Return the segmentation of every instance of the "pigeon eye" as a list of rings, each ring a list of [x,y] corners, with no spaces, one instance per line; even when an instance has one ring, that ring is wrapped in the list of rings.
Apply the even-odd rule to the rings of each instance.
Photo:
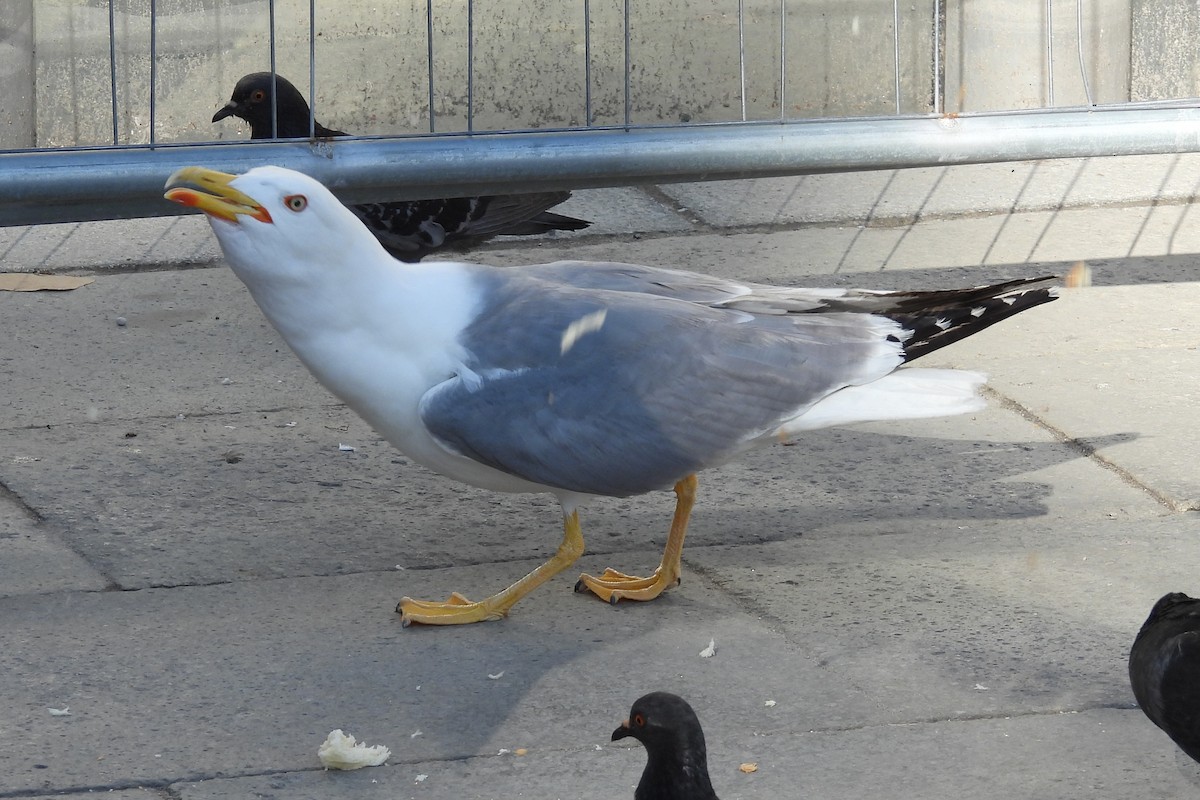
[[[262,102],[265,98],[265,92],[260,89],[253,91],[251,95],[251,100],[254,102]]]
[[[645,717],[639,713],[635,714],[632,720],[634,726],[639,728],[645,726]]]
[[[287,208],[295,212],[303,211],[307,205],[307,198],[303,195],[289,195],[284,198],[284,202]]]

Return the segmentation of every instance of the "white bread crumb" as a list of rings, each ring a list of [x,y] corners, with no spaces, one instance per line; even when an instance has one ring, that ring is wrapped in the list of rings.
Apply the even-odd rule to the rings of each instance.
[[[325,769],[352,770],[370,766],[378,766],[384,764],[391,756],[390,749],[381,745],[371,746],[356,743],[355,737],[344,733],[339,728],[330,733],[318,749],[318,756]]]

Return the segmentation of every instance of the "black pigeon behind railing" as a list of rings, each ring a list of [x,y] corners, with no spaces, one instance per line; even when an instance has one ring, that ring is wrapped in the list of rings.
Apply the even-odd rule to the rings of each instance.
[[[589,226],[590,222],[547,211],[570,197],[569,191],[373,203],[349,206],[394,257],[404,261],[414,262],[435,251],[443,249],[463,250],[499,235],[534,235],[556,230],[580,230]],[[230,100],[211,118],[214,123],[231,116],[239,117],[251,125],[251,139],[273,139],[272,100],[278,87],[278,105],[274,124],[279,138],[307,138],[310,131],[310,108],[304,97],[290,81],[269,72],[247,74],[236,85]],[[328,128],[314,120],[314,133],[317,138],[343,137],[351,134]]]

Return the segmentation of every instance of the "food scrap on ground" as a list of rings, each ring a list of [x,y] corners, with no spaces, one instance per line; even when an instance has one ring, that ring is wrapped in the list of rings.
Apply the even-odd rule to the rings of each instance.
[[[325,769],[352,770],[370,766],[378,766],[384,764],[391,756],[390,750],[382,745],[369,746],[364,743],[357,743],[355,737],[345,733],[340,728],[332,731],[318,749],[318,756]]]

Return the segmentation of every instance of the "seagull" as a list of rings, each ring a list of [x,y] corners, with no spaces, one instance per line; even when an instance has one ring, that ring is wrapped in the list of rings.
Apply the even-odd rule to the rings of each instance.
[[[571,197],[569,191],[360,204],[350,207],[395,258],[410,262],[418,261],[432,252],[445,248],[461,249],[472,246],[498,235],[534,235],[556,230],[574,231],[587,228],[591,222],[547,211]],[[230,100],[213,115],[212,123],[235,115],[251,125],[251,139],[272,139],[272,99],[277,85],[279,99],[275,121],[278,138],[309,138],[310,109],[305,99],[292,83],[277,74],[259,72],[246,75],[236,84]],[[317,138],[343,137],[351,134],[328,128],[314,120],[314,133]]]
[[[982,288],[929,292],[882,292],[842,289],[797,289],[736,282],[690,272],[635,265],[571,261],[507,268],[452,262],[404,264],[395,261],[346,208],[315,179],[278,167],[259,167],[239,176],[188,166],[167,179],[165,198],[206,213],[229,265],[287,344],[320,382],[413,461],[460,482],[496,491],[551,493],[562,506],[565,533],[555,556],[514,584],[485,600],[472,602],[456,593],[443,603],[402,598],[397,609],[405,623],[452,624],[503,618],[517,601],[575,561],[584,551],[578,508],[597,496],[625,497],[673,487],[677,504],[660,567],[646,578],[610,570],[598,576],[582,575],[576,587],[608,601],[653,599],[679,581],[684,537],[697,490],[697,473],[765,444],[790,440],[805,431],[863,421],[932,417],[980,410],[983,374],[958,370],[899,368],[906,362],[1056,297],[1047,279],[1017,280]]]
[[[628,718],[612,733],[612,742],[631,736],[643,744],[647,752],[647,763],[635,792],[635,800],[718,800],[711,784],[708,770],[705,740],[701,725],[693,709],[682,697],[666,692],[653,692],[635,700]]]
[[[1148,718],[1159,727],[1191,758],[1200,762],[1200,667],[1200,601],[1182,593],[1168,593],[1157,601],[1139,632],[1131,649],[1129,660],[1129,673],[1132,689],[1139,705]]]

